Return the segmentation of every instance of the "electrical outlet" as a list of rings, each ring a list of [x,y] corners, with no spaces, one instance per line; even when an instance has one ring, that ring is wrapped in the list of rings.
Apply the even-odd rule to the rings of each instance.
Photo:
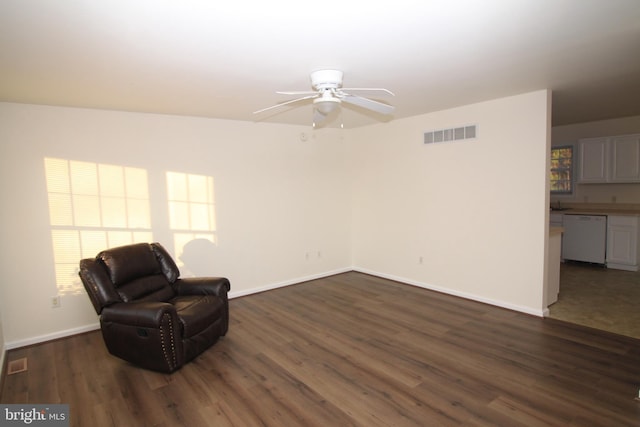
[[[52,308],[59,308],[61,303],[60,296],[58,295],[51,297],[51,302]]]

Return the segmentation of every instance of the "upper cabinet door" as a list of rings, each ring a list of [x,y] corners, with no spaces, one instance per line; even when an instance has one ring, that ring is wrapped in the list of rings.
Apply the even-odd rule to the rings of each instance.
[[[629,135],[627,136],[614,137],[610,139],[612,160],[611,182],[640,182],[640,135]]]
[[[590,139],[584,139],[579,141],[579,183],[603,183],[608,182],[608,169],[609,161],[608,138],[594,138]]]

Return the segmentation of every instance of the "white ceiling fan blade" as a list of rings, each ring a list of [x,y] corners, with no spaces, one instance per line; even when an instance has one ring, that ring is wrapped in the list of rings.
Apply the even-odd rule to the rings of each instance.
[[[342,91],[357,92],[381,92],[381,95],[386,95],[395,96],[395,94],[389,90],[388,89],[380,88],[341,88]]]
[[[288,95],[309,95],[316,94],[319,92],[315,91],[278,91],[275,93],[279,94]]]
[[[253,112],[253,114],[257,114],[263,112],[273,109],[288,105],[289,104],[308,99],[314,98],[318,96],[317,94],[313,94],[315,95],[311,95],[295,99],[281,103],[268,107],[258,110]]]
[[[393,113],[396,107],[376,101],[366,98],[361,97],[354,95],[350,95],[346,94],[342,99],[342,101],[367,109],[374,111],[378,113],[387,115]]]

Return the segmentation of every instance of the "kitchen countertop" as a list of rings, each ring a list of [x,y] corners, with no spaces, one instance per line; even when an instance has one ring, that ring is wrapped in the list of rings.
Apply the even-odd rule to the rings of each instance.
[[[600,215],[640,216],[640,205],[636,204],[578,204],[562,203],[562,210],[551,210],[550,213],[555,214],[567,214]]]
[[[597,210],[571,209],[566,210],[558,211],[551,211],[551,213],[582,215],[606,215],[629,216],[639,216],[640,212],[634,212],[623,210]]]
[[[552,236],[559,234],[561,234],[564,232],[564,228],[563,227],[555,226],[551,226],[553,227],[549,227],[549,235]]]

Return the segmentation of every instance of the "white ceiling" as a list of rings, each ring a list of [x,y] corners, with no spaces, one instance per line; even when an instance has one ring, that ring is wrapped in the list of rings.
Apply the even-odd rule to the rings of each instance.
[[[397,0],[390,2],[370,0],[326,0],[314,2],[289,0],[107,0],[1,0],[0,5],[0,100],[4,101],[147,112],[311,125],[311,106],[306,103],[255,117],[251,112],[292,98],[274,93],[278,90],[308,90],[310,71],[331,67],[344,71],[345,87],[387,87],[397,96],[382,100],[396,105],[395,119],[546,88],[553,89],[553,125],[565,124],[640,114],[640,0]],[[344,106],[342,120],[346,128],[367,125],[385,118]]]

